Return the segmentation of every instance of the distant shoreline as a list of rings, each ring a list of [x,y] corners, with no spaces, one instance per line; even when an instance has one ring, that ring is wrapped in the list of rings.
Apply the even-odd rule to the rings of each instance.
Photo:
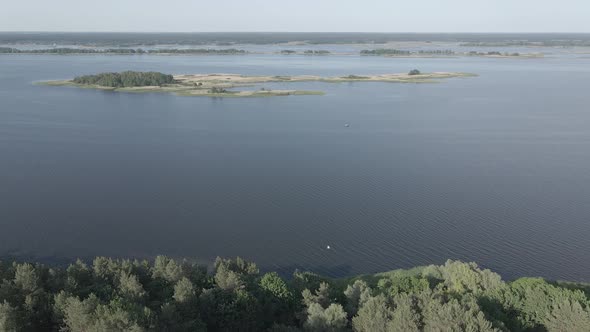
[[[328,44],[385,44],[391,42],[421,42],[425,43],[448,42],[461,43],[471,45],[511,45],[552,46],[590,46],[590,33],[578,32],[566,33],[562,32],[534,33],[515,32],[511,33],[462,33],[444,32],[440,33],[384,32],[233,32],[152,32],[145,33],[129,32],[45,32],[33,31],[11,32],[0,32],[0,44],[48,44],[90,46],[108,46],[133,47],[143,45],[153,45],[155,40],[164,45],[207,45],[230,46],[238,44],[264,45],[275,44],[291,45],[304,43],[309,45]]]
[[[490,51],[484,52],[471,50],[467,51],[437,48],[433,49],[411,50],[392,48],[365,49],[358,52],[338,52],[325,50],[305,49],[285,49],[278,51],[251,51],[233,48],[165,48],[155,49],[133,48],[111,48],[61,47],[38,49],[22,49],[11,47],[0,47],[0,54],[29,55],[123,55],[144,55],[177,56],[181,55],[190,56],[225,55],[237,55],[260,54],[289,56],[294,55],[317,56],[376,56],[402,58],[451,58],[474,57],[501,58],[518,58],[522,59],[533,58],[542,58],[545,54],[538,52],[530,53]]]

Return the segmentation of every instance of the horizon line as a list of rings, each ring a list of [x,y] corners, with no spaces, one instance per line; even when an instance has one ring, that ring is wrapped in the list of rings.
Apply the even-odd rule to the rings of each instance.
[[[466,32],[455,31],[433,32],[415,32],[407,31],[389,32],[367,31],[88,31],[80,30],[74,31],[52,30],[0,30],[0,33],[136,33],[140,34],[159,33],[163,34],[168,33],[172,34],[175,33],[200,34],[213,33],[234,33],[238,34],[253,33],[287,33],[312,34],[317,33],[354,34],[590,34],[590,32],[578,32],[570,31],[566,32],[548,31],[527,31],[497,32],[490,31]]]

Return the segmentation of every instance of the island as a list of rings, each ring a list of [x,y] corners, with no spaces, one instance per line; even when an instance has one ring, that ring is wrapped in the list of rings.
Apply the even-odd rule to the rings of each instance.
[[[309,55],[329,55],[333,53],[327,50],[315,50],[309,49],[302,52],[299,52],[295,50],[285,49],[286,50],[282,50],[277,54],[288,55],[298,54]]]
[[[401,83],[435,83],[443,79],[469,77],[477,76],[475,74],[454,72],[444,72],[422,73],[416,68],[407,73],[403,73],[372,75],[352,75],[329,77],[310,75],[288,76],[276,76],[228,74],[193,74],[171,75],[155,72],[141,72],[127,71],[119,73],[104,73],[81,76],[68,80],[39,81],[38,84],[53,86],[68,86],[106,90],[121,92],[133,92],[137,93],[162,92],[172,93],[183,96],[220,97],[260,97],[302,95],[323,95],[325,92],[320,91],[281,89],[270,89],[263,87],[255,89],[242,89],[249,87],[255,87],[261,84],[268,83],[313,82],[339,83],[344,82],[378,82]]]
[[[386,49],[382,48],[380,49],[364,50],[360,51],[360,56],[372,56],[395,57],[429,58],[436,57],[478,57],[501,58],[517,58],[521,59],[536,58],[544,58],[544,53],[527,53],[511,52],[489,51],[485,52],[477,51],[457,51],[449,49],[414,50]]]

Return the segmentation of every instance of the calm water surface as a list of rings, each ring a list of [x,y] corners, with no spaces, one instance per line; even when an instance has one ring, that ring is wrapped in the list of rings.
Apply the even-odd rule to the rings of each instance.
[[[365,273],[442,262],[449,258],[475,261],[510,278],[525,275],[590,281],[590,96],[588,89],[590,59],[581,56],[538,59],[395,59],[349,56],[318,57],[257,55],[237,56],[92,56],[4,55],[0,59],[0,253],[52,257],[104,255],[145,257],[160,254],[209,260],[217,256],[244,256],[267,268],[291,270],[300,267],[335,276]],[[181,97],[163,94],[123,94],[73,88],[34,86],[32,81],[67,78],[81,74],[132,69],[180,73],[300,74],[337,75],[406,72],[414,67],[424,71],[462,71],[480,74],[477,78],[450,80],[439,84],[329,83],[297,83],[289,87],[327,91],[326,96],[297,96],[257,99],[216,99]]]

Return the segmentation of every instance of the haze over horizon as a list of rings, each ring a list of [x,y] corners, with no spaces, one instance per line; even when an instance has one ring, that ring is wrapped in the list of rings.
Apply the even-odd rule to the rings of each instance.
[[[554,32],[588,33],[590,29],[586,16],[590,11],[590,4],[582,0],[564,0],[559,2],[526,0],[518,1],[504,0],[488,1],[450,0],[443,2],[435,0],[424,0],[397,3],[385,0],[376,0],[369,4],[360,5],[357,1],[345,0],[338,1],[334,0],[317,1],[305,0],[277,5],[260,0],[241,1],[231,0],[219,3],[184,0],[172,0],[165,3],[153,0],[130,0],[123,2],[112,0],[93,2],[69,0],[42,1],[38,0],[24,0],[4,4],[0,13],[0,31],[95,32],[297,32],[411,32],[419,33],[434,32],[462,33],[466,32],[521,33],[543,33]]]

